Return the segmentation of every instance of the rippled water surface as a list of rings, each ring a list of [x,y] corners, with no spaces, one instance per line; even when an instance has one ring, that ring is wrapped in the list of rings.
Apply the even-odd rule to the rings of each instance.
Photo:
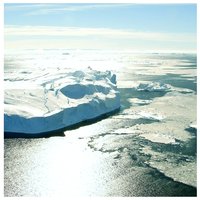
[[[42,70],[47,67],[51,68],[74,67],[81,68],[90,66],[95,69],[112,70],[117,74],[118,86],[121,96],[121,108],[119,112],[111,116],[89,124],[65,131],[64,136],[56,135],[46,138],[29,139],[25,138],[4,138],[4,190],[5,196],[196,196],[196,153],[196,55],[190,54],[134,54],[130,52],[123,53],[119,52],[109,52],[69,51],[69,55],[59,51],[22,53],[5,55],[4,84],[10,87],[12,80],[30,78],[33,68],[42,74]]]

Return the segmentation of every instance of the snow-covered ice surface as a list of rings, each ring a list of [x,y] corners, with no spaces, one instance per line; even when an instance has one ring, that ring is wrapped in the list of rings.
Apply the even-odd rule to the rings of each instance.
[[[5,56],[5,93],[6,109],[10,106],[21,105],[15,109],[10,108],[9,113],[19,112],[26,118],[35,115],[48,117],[62,110],[70,104],[77,106],[89,101],[111,97],[109,108],[117,99],[120,91],[120,111],[105,119],[86,126],[82,126],[77,129],[64,131],[65,137],[56,137],[33,139],[5,139],[5,196],[55,196],[59,195],[84,196],[195,196],[197,183],[197,168],[196,164],[197,150],[197,125],[196,61],[196,54],[140,54],[129,52],[96,51],[90,50],[63,50],[33,51],[29,52],[9,54]],[[79,94],[71,92],[72,86],[75,92],[78,88]],[[34,101],[34,109],[29,108]],[[97,75],[103,79],[97,81]],[[117,76],[117,91],[115,82]],[[95,93],[92,85],[96,86]],[[25,101],[26,97],[32,101]],[[53,85],[50,80],[55,80]],[[109,72],[105,70],[111,70],[113,74]],[[96,92],[97,87],[100,92]],[[19,92],[23,89],[24,93]]]
[[[145,83],[140,83],[138,87],[137,88],[138,91],[150,91],[148,92],[157,91],[169,91],[171,89],[170,85],[166,84],[163,84],[155,82],[150,82],[152,83],[143,84]]]
[[[43,71],[30,68],[29,70],[21,70],[17,73],[13,71],[7,72],[5,77],[4,116],[5,123],[4,124],[4,128],[5,132],[8,132],[34,134],[48,132],[58,130],[83,121],[95,118],[104,114],[112,112],[120,107],[120,98],[116,83],[116,75],[108,71],[104,72],[93,70],[90,68],[79,70],[68,69],[46,68]]]

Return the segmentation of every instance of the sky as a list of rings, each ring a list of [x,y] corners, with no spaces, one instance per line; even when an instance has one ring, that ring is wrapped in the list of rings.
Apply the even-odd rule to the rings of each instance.
[[[54,48],[77,49],[97,49],[145,51],[196,51],[196,33],[197,13],[195,4],[106,4],[94,4],[86,3],[66,4],[62,3],[58,4],[32,4],[34,3],[24,4],[20,3],[16,4],[4,4],[4,22],[5,44],[5,49],[18,49],[25,48],[50,49]]]

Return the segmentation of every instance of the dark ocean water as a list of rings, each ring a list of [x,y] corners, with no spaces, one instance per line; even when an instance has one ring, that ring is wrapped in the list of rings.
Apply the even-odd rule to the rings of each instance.
[[[28,196],[94,196],[193,196],[197,196],[196,181],[196,130],[188,126],[195,120],[196,113],[190,114],[196,110],[196,56],[185,54],[162,54],[135,55],[129,54],[113,55],[112,59],[121,66],[115,69],[118,79],[118,85],[121,96],[121,110],[113,115],[89,124],[65,131],[64,133],[44,138],[4,138],[4,193],[5,197]],[[175,89],[169,92],[164,90],[159,92],[155,91],[138,91],[133,85],[142,81],[169,84]],[[164,116],[164,120],[158,120],[152,112],[158,112],[156,114]],[[90,65],[95,63],[86,57],[84,61]],[[101,55],[101,59],[104,64],[108,56]],[[13,66],[9,69],[6,67],[6,72],[13,71]],[[145,113],[143,117],[137,117],[140,112]],[[12,66],[9,59],[6,66]],[[14,66],[15,60],[11,59]]]

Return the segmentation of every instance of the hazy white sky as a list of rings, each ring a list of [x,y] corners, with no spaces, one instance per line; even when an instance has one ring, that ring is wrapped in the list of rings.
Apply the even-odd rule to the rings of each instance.
[[[5,4],[5,49],[38,48],[49,48],[104,49],[123,50],[146,51],[196,51],[196,5],[194,4],[131,4]]]

